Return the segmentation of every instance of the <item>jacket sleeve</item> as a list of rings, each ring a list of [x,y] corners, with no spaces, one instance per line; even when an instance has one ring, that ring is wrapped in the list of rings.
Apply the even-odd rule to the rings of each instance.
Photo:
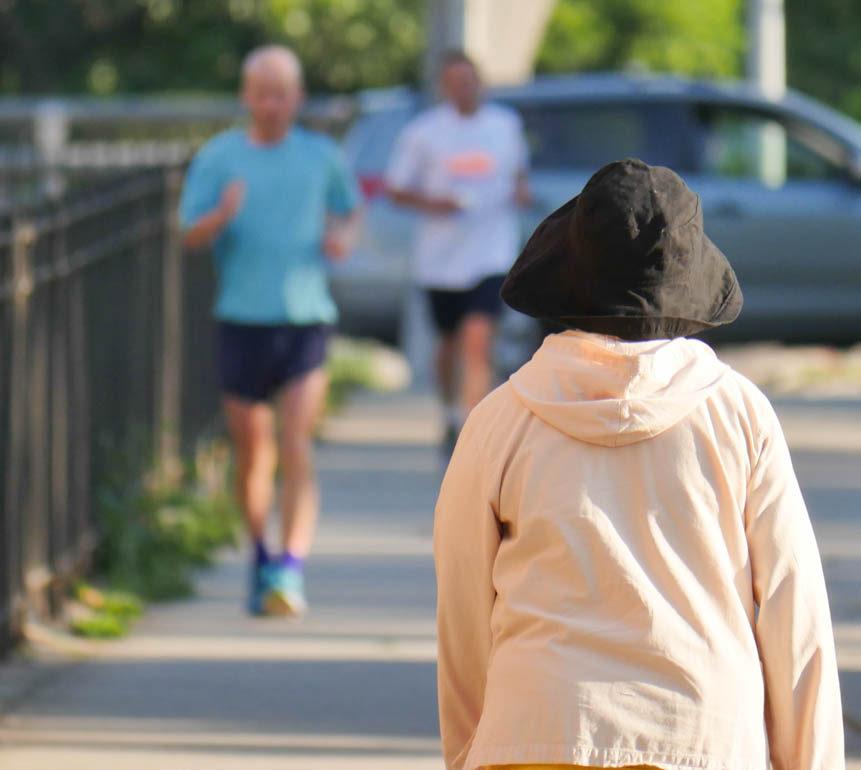
[[[489,471],[482,461],[477,441],[468,423],[458,443],[443,482],[436,508],[434,531],[434,552],[438,586],[438,690],[442,744],[446,767],[450,770],[463,768],[482,712],[488,660],[491,646],[490,619],[495,597],[492,575],[493,566],[500,540],[500,531],[488,482]]]
[[[760,439],[760,453],[752,470],[745,513],[755,599],[759,608],[755,629],[765,679],[766,723],[773,770],[838,770],[844,768],[842,712],[835,649],[826,588],[819,553],[806,507],[792,466],[789,451],[777,418],[768,406],[768,420]]]

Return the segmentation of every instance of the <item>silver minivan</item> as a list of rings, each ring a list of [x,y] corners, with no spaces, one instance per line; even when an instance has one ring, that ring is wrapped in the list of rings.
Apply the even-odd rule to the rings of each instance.
[[[791,90],[781,100],[768,100],[748,84],[702,82],[663,77],[598,74],[537,79],[523,86],[491,91],[490,98],[513,107],[522,115],[530,146],[535,206],[522,214],[524,239],[541,219],[579,191],[596,168],[615,159],[634,157],[675,169],[702,198],[706,232],[727,253],[737,273],[746,299],[740,321],[721,331],[721,339],[861,340],[861,125]],[[399,90],[362,93],[359,98],[360,113],[343,144],[359,175],[369,208],[357,257],[333,273],[333,287],[349,330],[394,338],[409,285],[413,215],[395,207],[385,199],[382,176],[397,134],[422,105],[415,93]]]

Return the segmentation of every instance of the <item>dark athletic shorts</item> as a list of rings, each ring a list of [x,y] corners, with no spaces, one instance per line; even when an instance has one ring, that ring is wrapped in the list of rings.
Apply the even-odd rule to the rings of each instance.
[[[455,331],[466,316],[476,313],[497,317],[503,308],[500,292],[505,275],[494,275],[483,280],[476,286],[468,290],[458,291],[435,289],[428,289],[428,295],[432,316],[438,332],[447,334]]]
[[[297,377],[322,366],[325,360],[327,343],[333,327],[327,324],[295,325],[256,325],[218,322],[219,373],[220,387],[224,393],[252,401],[265,401],[274,395],[277,390]]]

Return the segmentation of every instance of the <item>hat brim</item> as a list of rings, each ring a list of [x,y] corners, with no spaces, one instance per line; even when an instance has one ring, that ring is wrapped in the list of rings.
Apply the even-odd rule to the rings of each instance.
[[[555,293],[553,302],[549,302],[544,288],[562,285],[576,277],[578,258],[567,239],[564,221],[577,206],[578,195],[541,222],[507,276],[500,293],[506,304],[524,314],[570,328],[610,335],[633,341],[691,336],[703,331],[730,323],[737,319],[743,306],[743,295],[736,276],[726,256],[706,235],[702,233],[701,248],[704,261],[712,265],[717,278],[712,300],[703,309],[703,317],[680,317],[661,314],[640,314],[635,311],[606,314],[582,312],[574,297],[570,298],[568,307],[561,306]]]

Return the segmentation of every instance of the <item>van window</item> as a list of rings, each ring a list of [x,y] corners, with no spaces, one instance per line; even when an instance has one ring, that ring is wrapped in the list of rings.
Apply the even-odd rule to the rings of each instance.
[[[568,103],[512,104],[522,115],[530,148],[532,167],[539,169],[577,169],[594,170],[612,161],[632,157],[657,165],[665,165],[684,172],[693,165],[688,148],[686,110],[673,103],[600,103]]]
[[[779,187],[788,180],[822,180],[838,178],[844,174],[843,165],[834,159],[842,151],[834,146],[834,141],[812,126],[786,125],[775,115],[764,112],[720,105],[701,104],[695,110],[701,146],[701,172],[724,178],[754,180],[770,187]]]
[[[349,158],[356,173],[360,175],[379,175],[384,173],[390,154],[399,135],[414,113],[409,109],[397,109],[365,114],[359,117],[344,139],[343,147]]]

